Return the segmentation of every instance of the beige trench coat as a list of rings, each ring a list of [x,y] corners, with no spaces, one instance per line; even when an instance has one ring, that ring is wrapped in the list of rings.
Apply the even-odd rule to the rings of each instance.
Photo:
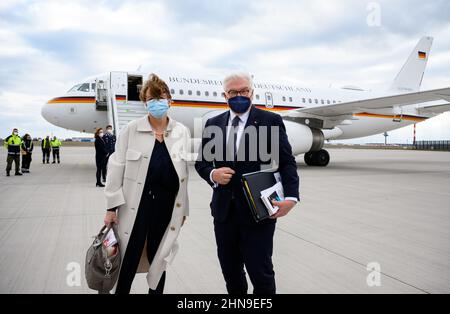
[[[123,260],[136,217],[155,140],[153,132],[146,116],[129,123],[121,132],[117,140],[115,153],[109,158],[105,191],[107,209],[118,207],[118,231],[121,256]],[[184,216],[188,216],[189,207],[187,190],[188,176],[188,167],[187,163],[190,141],[190,134],[188,128],[172,119],[170,119],[164,139],[171,158],[179,179],[179,190],[176,198],[172,217],[151,265],[149,265],[145,248],[140,261],[138,272],[147,272],[147,280],[151,290],[156,288],[162,274],[166,269],[167,264],[172,262],[178,250],[177,238],[181,229]],[[113,292],[117,289],[115,285]]]

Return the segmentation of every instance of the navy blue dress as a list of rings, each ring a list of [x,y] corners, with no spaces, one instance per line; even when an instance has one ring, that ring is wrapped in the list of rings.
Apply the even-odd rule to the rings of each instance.
[[[142,254],[142,250],[146,248],[149,263],[151,264],[166,230],[170,222],[176,197],[179,189],[179,180],[165,143],[155,140],[155,144],[153,150],[137,215],[122,264],[116,291],[117,294],[129,293]],[[164,273],[155,291],[149,290],[150,293],[163,293],[165,278],[165,273]],[[144,246],[147,239],[147,247]]]

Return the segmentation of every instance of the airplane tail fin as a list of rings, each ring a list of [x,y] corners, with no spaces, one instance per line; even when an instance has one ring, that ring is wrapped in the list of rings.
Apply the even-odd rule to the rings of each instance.
[[[396,77],[390,88],[390,91],[401,92],[412,92],[419,91],[429,56],[431,48],[433,42],[433,38],[428,36],[420,38],[420,40]]]

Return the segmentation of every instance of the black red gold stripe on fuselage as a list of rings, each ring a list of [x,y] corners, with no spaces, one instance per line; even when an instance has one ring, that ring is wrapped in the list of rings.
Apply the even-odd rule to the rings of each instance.
[[[68,96],[64,97],[61,97],[55,98],[47,102],[48,103],[50,104],[55,103],[95,103],[95,97],[87,96]],[[116,100],[119,101],[126,101],[126,96],[124,95],[116,95]]]
[[[204,108],[221,110],[225,110],[229,108],[227,104],[223,102],[188,101],[172,100],[172,107],[199,108]],[[416,122],[421,122],[429,118],[426,117],[415,116],[409,115],[405,115],[399,116],[379,114],[375,114],[363,112],[354,114],[354,116],[359,117],[386,118],[384,119],[399,119]],[[61,97],[50,100],[48,103],[95,103],[95,97],[77,97]],[[265,110],[277,112],[287,111],[292,110],[299,109],[302,107],[288,106],[275,106],[272,108],[268,108],[263,105],[256,105],[256,107]],[[116,101],[126,101],[126,96],[122,95],[116,95]]]

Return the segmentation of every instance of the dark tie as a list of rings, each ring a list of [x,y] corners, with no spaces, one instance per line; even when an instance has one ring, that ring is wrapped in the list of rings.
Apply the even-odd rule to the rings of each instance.
[[[237,127],[238,127],[241,120],[237,115],[232,121],[232,127],[229,134],[229,137],[227,145],[227,149],[229,152],[227,155],[230,159],[232,155],[235,162],[236,160],[238,146],[237,148]],[[232,148],[234,148],[233,154],[232,152]]]

